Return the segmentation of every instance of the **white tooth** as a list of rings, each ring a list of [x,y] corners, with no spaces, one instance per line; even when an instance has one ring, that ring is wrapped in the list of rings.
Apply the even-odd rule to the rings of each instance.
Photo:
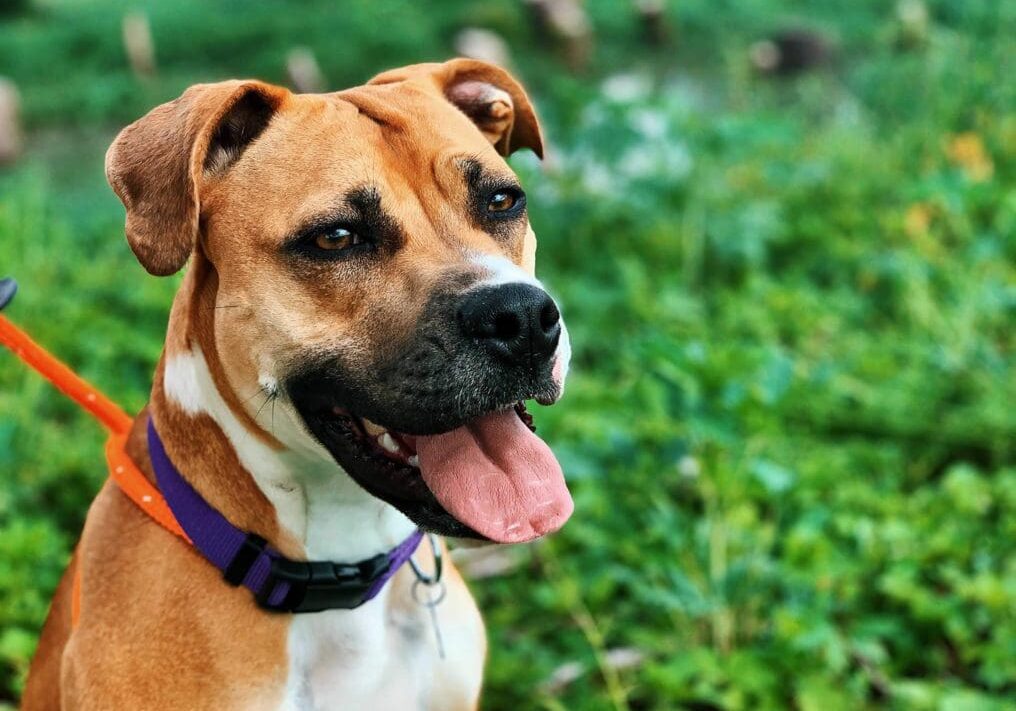
[[[418,455],[413,455],[408,458],[408,462],[411,466],[415,467],[419,467],[419,459]]]
[[[366,432],[373,437],[376,437],[386,432],[384,428],[366,419],[362,419],[363,425]]]
[[[399,452],[399,446],[387,431],[378,438],[379,445],[390,453],[395,454]]]

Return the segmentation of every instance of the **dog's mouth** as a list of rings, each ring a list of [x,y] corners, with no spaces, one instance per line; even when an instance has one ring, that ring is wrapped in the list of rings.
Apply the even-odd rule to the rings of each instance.
[[[558,462],[547,445],[535,433],[532,417],[521,400],[516,405],[489,412],[449,431],[431,435],[410,435],[391,430],[337,406],[325,407],[303,415],[307,425],[337,461],[364,489],[398,508],[424,529],[450,536],[484,538],[501,544],[529,541],[559,529],[569,517],[574,507]]]

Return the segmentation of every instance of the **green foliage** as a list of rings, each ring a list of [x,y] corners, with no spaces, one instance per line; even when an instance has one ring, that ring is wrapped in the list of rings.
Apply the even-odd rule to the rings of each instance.
[[[932,1],[920,43],[901,43],[901,21],[885,2],[680,2],[667,7],[677,44],[657,54],[641,46],[629,4],[589,0],[600,45],[586,77],[562,70],[553,53],[539,47],[516,5],[457,1],[437,6],[388,0],[360,4],[319,2],[210,5],[187,0],[149,7],[160,65],[159,78],[139,84],[126,68],[119,42],[119,3],[51,3],[0,26],[0,66],[21,84],[32,133],[30,158],[0,177],[0,268],[23,282],[11,316],[132,411],[144,404],[176,281],[146,278],[122,240],[122,212],[102,182],[102,152],[118,125],[197,80],[243,73],[281,81],[285,54],[294,43],[312,47],[334,85],[352,84],[389,65],[447,57],[455,28],[476,22],[509,38],[522,77],[532,86],[555,150],[551,168],[519,156],[541,252],[541,274],[561,299],[575,345],[574,369],[564,403],[535,413],[568,473],[578,509],[563,533],[522,552],[519,569],[474,585],[492,635],[485,708],[613,709],[1004,709],[1016,694],[1016,389],[1013,322],[1016,309],[1016,131],[1011,39],[1016,20],[1010,3]],[[0,695],[15,696],[49,598],[104,471],[100,434],[92,423],[10,358],[0,360],[0,594]],[[755,77],[746,61],[747,44],[794,17],[833,34],[840,48],[835,66],[784,82]],[[641,664],[616,670],[607,651],[629,646],[645,653]],[[572,684],[546,685],[554,670],[573,661],[586,671]]]

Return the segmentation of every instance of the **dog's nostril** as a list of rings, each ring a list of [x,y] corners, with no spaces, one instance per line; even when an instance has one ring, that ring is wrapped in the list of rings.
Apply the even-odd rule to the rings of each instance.
[[[497,315],[494,321],[494,337],[505,342],[511,341],[519,336],[521,329],[521,325],[518,317],[515,313],[509,312],[505,312]]]
[[[560,314],[556,305],[552,300],[548,300],[540,312],[540,325],[544,333],[548,333],[558,325],[560,318]]]
[[[459,326],[463,334],[473,339],[490,354],[513,363],[525,364],[533,368],[546,364],[557,345],[562,330],[558,308],[546,292],[535,286],[524,283],[510,283],[476,290],[467,294],[459,304],[457,313]]]

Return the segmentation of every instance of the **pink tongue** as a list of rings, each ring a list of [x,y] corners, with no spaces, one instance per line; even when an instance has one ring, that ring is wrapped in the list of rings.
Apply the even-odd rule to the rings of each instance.
[[[525,426],[514,410],[506,410],[483,416],[453,431],[438,435],[417,437],[415,443],[423,479],[442,506],[462,523],[495,542],[512,543],[528,541],[559,529],[571,515],[573,506],[560,466],[548,446]]]

